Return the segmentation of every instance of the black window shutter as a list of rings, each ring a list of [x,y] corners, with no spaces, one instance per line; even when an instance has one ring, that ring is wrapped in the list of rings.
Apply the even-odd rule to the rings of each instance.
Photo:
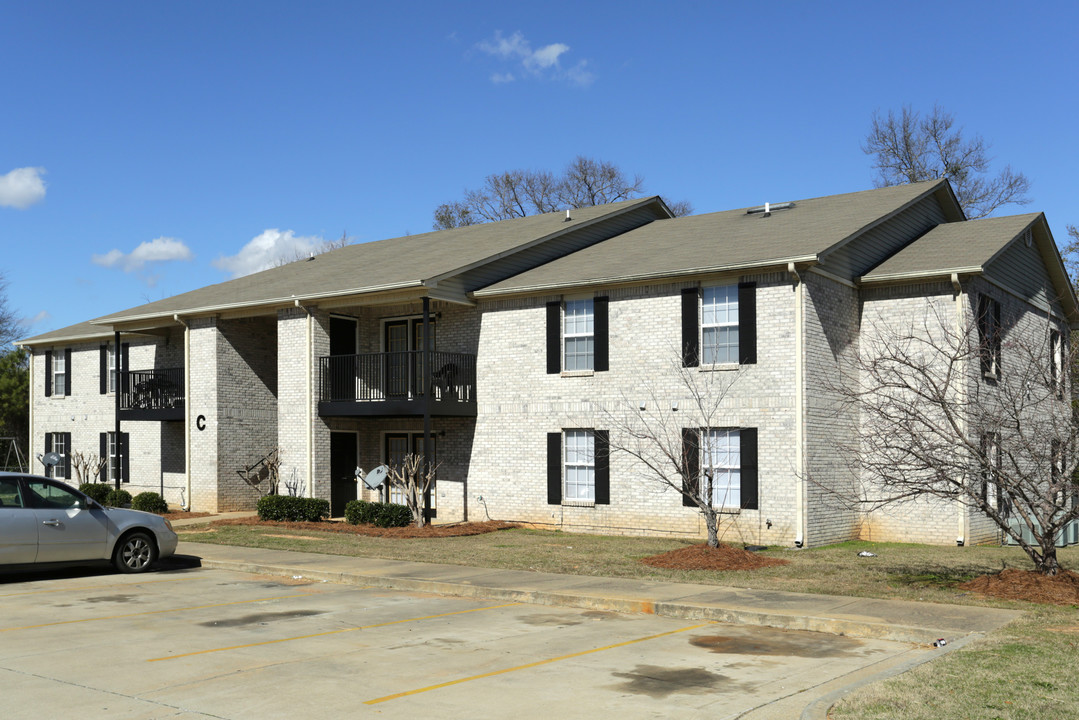
[[[738,316],[739,364],[755,364],[757,360],[757,344],[755,283],[743,283],[738,285],[738,297],[739,307]]]
[[[597,430],[594,432],[595,444],[595,505],[610,505],[609,436],[609,430]]]
[[[683,454],[683,465],[682,469],[683,483],[683,490],[682,505],[689,507],[697,507],[692,498],[699,496],[699,470],[700,466],[699,451],[700,437],[698,428],[682,428]]]
[[[65,451],[63,459],[62,471],[64,479],[71,479],[71,455],[72,451],[71,442],[71,433],[68,432],[63,433]]]
[[[546,334],[547,356],[547,374],[559,374],[561,370],[561,301],[554,301],[546,303]]]
[[[597,297],[593,299],[594,321],[594,371],[609,371],[609,318],[608,309],[609,301],[608,297]]]
[[[548,504],[561,504],[562,497],[561,493],[562,487],[562,432],[547,433],[547,490]]]
[[[45,351],[45,396],[49,398],[52,394],[52,351]]]
[[[72,385],[73,375],[71,361],[71,349],[67,347],[64,351],[65,363],[65,395],[69,397],[72,393]],[[70,474],[64,477],[70,477]]]
[[[130,476],[129,472],[130,468],[129,455],[129,433],[120,433],[119,450],[121,454],[121,482],[129,482]]]
[[[746,509],[759,509],[758,457],[758,433],[757,428],[741,428],[739,433],[741,466],[740,467],[741,497],[741,508]]]
[[[44,433],[44,451],[46,454],[52,451],[53,445],[53,438],[52,433]],[[47,467],[46,465],[44,475],[47,477],[55,477],[56,475],[54,468]]]
[[[106,394],[108,389],[108,345],[101,345],[99,355],[99,394]]]
[[[699,344],[699,288],[687,288],[682,290],[681,318],[682,322],[682,367],[695,367],[699,366],[700,349]]]
[[[99,433],[99,459],[106,461],[101,467],[99,474],[99,481],[103,483],[108,481],[108,468],[110,461],[108,451],[108,433]]]
[[[129,343],[124,343],[121,345],[120,364],[120,391],[126,394],[128,392],[129,378],[128,374],[129,370]]]

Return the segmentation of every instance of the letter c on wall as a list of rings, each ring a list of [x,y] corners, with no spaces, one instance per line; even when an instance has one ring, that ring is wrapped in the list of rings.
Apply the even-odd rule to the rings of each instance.
[[[203,415],[199,415],[196,420],[196,425],[197,429],[201,431],[206,429],[206,417]]]

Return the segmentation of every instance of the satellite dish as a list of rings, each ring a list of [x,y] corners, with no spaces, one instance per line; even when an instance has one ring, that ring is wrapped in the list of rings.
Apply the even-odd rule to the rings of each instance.
[[[58,465],[61,461],[61,456],[55,452],[48,452],[41,459],[42,463],[47,467],[52,467]]]
[[[388,467],[385,465],[380,465],[369,472],[363,477],[363,481],[368,488],[373,490],[382,485],[386,480],[388,476]]]

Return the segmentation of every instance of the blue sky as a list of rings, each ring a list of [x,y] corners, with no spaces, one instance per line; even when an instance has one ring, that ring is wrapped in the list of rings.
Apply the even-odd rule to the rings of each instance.
[[[227,279],[256,265],[267,251],[349,235],[358,242],[429,231],[434,208],[481,184],[487,174],[514,168],[561,170],[578,153],[607,160],[644,177],[646,191],[689,202],[700,213],[871,188],[871,160],[859,149],[874,111],[941,104],[967,129],[990,140],[997,168],[1008,163],[1031,178],[1033,204],[1004,212],[1045,211],[1059,244],[1079,218],[1074,171],[1079,164],[1075,28],[1079,26],[1079,3],[954,2],[858,3],[595,2],[495,3],[262,2],[45,2],[0,4],[0,244],[9,302],[37,334]]]

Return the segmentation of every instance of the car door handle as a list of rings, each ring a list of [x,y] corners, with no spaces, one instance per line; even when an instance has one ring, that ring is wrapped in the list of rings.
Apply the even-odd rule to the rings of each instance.
[[[51,519],[49,520],[43,521],[43,525],[54,527],[62,525],[59,520]]]

